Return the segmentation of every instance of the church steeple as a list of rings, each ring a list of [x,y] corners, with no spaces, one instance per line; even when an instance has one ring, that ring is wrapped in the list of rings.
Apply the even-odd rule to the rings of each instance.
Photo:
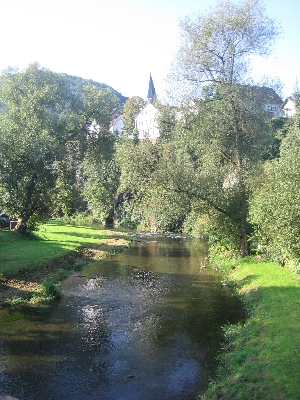
[[[152,78],[151,74],[150,73],[150,78],[148,91],[148,95],[147,97],[149,102],[152,102],[155,97],[156,97],[156,93]]]

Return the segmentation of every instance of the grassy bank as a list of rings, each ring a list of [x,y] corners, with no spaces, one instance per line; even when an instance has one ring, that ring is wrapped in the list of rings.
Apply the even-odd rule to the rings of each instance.
[[[238,293],[244,301],[249,317],[244,325],[225,327],[226,339],[219,361],[220,365],[218,379],[214,381],[200,399],[205,400],[221,399],[258,400],[295,400],[300,398],[300,367],[300,281],[299,276],[289,270],[272,263],[249,258],[245,258],[237,263],[235,267],[228,274],[227,279],[236,285]]]
[[[103,229],[70,225],[55,221],[41,226],[34,236],[27,237],[14,231],[4,230],[0,233],[0,304],[12,303],[46,301],[53,299],[59,295],[56,284],[75,270],[79,271],[87,262],[103,258],[110,253],[114,253],[128,244],[119,232]]]

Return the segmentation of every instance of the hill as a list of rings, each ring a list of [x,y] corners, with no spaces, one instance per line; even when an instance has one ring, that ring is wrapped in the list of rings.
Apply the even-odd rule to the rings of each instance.
[[[92,84],[96,86],[100,89],[109,89],[119,98],[121,105],[125,105],[124,104],[128,98],[124,96],[111,87],[104,83],[100,83],[92,80],[90,79],[85,79],[77,76],[67,75],[66,76],[72,89],[80,98],[82,95],[82,87],[85,85]]]

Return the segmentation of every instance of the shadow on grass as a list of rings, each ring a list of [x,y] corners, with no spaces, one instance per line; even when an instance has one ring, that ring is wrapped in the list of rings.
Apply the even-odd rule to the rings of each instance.
[[[249,275],[244,278],[238,281],[237,284],[238,287],[242,287],[250,284],[255,281],[258,277],[257,275]]]
[[[119,251],[126,246],[126,240],[119,240],[123,237],[117,233],[113,236],[106,232],[102,232],[93,234],[84,234],[71,231],[73,232],[60,232],[54,233],[63,238],[69,237],[70,241],[44,239],[40,240],[28,240],[26,237],[22,239],[18,233],[14,232],[1,232],[0,239],[0,244],[3,251],[0,255],[0,284],[2,284],[0,294],[0,304],[7,303],[8,299],[16,299],[21,298],[25,301],[39,291],[36,287],[46,281],[50,281],[55,284],[65,279],[73,271],[79,271],[88,263],[103,258],[105,253],[113,254]],[[79,239],[84,236],[85,240],[71,240],[72,236]],[[72,243],[71,247],[68,243]]]
[[[292,285],[261,287],[248,291],[244,297],[244,303],[250,315],[243,326],[236,327],[228,325],[226,334],[227,340],[219,357],[219,363],[218,377],[210,386],[208,390],[199,399],[204,400],[221,398],[226,399],[299,399],[300,363],[300,337],[299,333],[300,329],[299,309],[300,303],[300,286]],[[248,283],[254,282],[253,275],[245,278]],[[222,397],[218,396],[222,393]]]

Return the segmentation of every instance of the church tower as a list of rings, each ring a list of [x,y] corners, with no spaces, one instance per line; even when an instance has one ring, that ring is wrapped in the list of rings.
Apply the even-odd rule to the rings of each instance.
[[[148,91],[148,95],[147,97],[148,101],[146,105],[142,108],[135,118],[135,126],[138,131],[138,139],[141,140],[147,139],[151,141],[152,144],[155,144],[160,135],[158,127],[157,118],[158,109],[153,105],[153,101],[156,97],[156,93],[151,74],[150,75],[149,86]]]
[[[147,98],[150,103],[152,103],[152,102],[156,96],[156,93],[152,78],[151,73],[150,75],[149,86],[148,90],[148,94]]]

